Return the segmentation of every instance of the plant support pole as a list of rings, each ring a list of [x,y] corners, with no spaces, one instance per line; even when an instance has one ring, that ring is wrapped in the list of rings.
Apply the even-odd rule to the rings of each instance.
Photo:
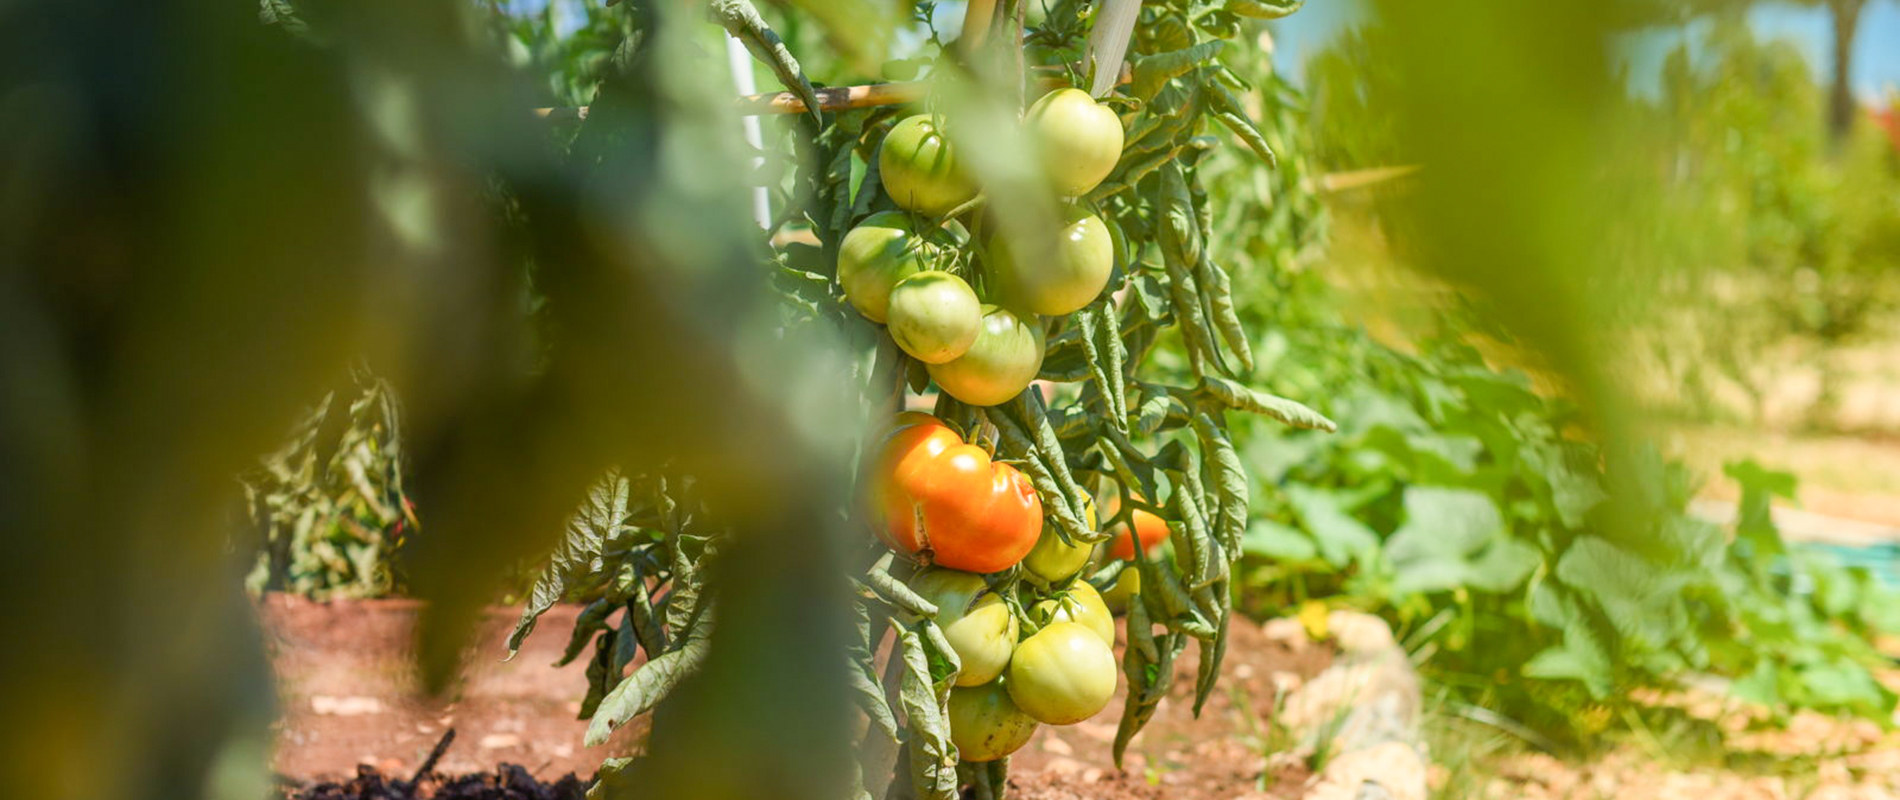
[[[752,58],[742,42],[728,34],[724,42],[735,89],[742,97],[756,94],[756,85],[752,69]],[[761,154],[753,159],[754,170],[764,165],[763,142],[759,120],[755,114],[747,114],[739,117],[746,143]],[[751,203],[753,218],[762,229],[769,229],[772,222],[768,189],[764,186],[756,186],[751,189],[752,194]]]

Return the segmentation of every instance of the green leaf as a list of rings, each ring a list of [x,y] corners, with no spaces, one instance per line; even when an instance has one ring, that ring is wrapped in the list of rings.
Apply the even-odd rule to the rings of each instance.
[[[1559,559],[1556,570],[1558,578],[1599,605],[1606,620],[1621,634],[1628,637],[1639,637],[1649,646],[1660,647],[1687,631],[1689,624],[1681,597],[1682,589],[1702,574],[1692,570],[1670,570],[1596,536],[1584,536],[1575,541]]]
[[[904,709],[912,735],[909,741],[912,787],[918,800],[950,800],[956,796],[958,785],[956,772],[957,752],[950,740],[947,711],[949,680],[939,680],[933,675],[929,639],[920,632],[921,626],[897,626],[897,656],[903,664],[900,686],[900,702]]]
[[[1229,379],[1208,375],[1203,378],[1200,388],[1202,393],[1231,408],[1262,414],[1293,427],[1334,432],[1339,428],[1332,420],[1296,401],[1254,390]]]
[[[1260,19],[1278,19],[1288,16],[1303,7],[1305,0],[1226,0],[1223,9],[1238,16]]]
[[[1129,95],[1144,101],[1150,101],[1169,80],[1184,74],[1201,64],[1217,57],[1225,43],[1220,40],[1212,40],[1178,50],[1140,56],[1133,60],[1131,82],[1127,90]]]
[[[550,562],[535,582],[521,615],[507,641],[508,657],[513,658],[522,641],[532,632],[538,617],[564,598],[573,586],[603,572],[602,554],[609,544],[630,529],[627,524],[630,487],[628,481],[616,471],[609,471],[589,492],[582,506],[569,520],[564,538],[551,555]]]
[[[596,777],[596,782],[586,792],[586,800],[610,800],[636,796],[641,788],[634,779],[632,767],[634,759],[630,757],[610,757],[602,763]]]
[[[1863,665],[1843,657],[1837,657],[1826,661],[1805,665],[1798,669],[1796,674],[1808,702],[1816,706],[1848,708],[1876,708],[1893,705],[1888,695]]]
[[[1386,541],[1386,555],[1397,566],[1438,556],[1450,556],[1462,560],[1493,540],[1506,535],[1502,518],[1492,498],[1476,491],[1413,485],[1404,492],[1405,523]]]
[[[687,640],[679,649],[664,653],[643,664],[613,688],[601,702],[589,723],[583,746],[592,747],[605,743],[613,730],[656,705],[678,686],[681,681],[698,670],[708,652],[708,639],[703,636]]]
[[[1613,673],[1610,657],[1599,640],[1586,624],[1579,622],[1565,629],[1564,643],[1539,652],[1523,665],[1521,672],[1527,677],[1554,680],[1573,680],[1582,683],[1594,697],[1602,699],[1611,693]]]
[[[769,67],[782,85],[798,96],[806,106],[809,115],[815,123],[821,120],[819,101],[812,85],[797,61],[780,37],[768,27],[749,0],[713,0],[709,8],[713,18],[744,45],[749,53]]]
[[[1295,529],[1271,520],[1257,519],[1250,524],[1242,540],[1242,549],[1245,554],[1283,561],[1304,561],[1314,558],[1317,553],[1313,539]]]

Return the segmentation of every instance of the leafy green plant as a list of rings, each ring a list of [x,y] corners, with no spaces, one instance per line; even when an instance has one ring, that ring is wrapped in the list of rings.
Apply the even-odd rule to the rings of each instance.
[[[251,592],[282,591],[319,599],[391,595],[402,587],[399,554],[405,537],[418,523],[404,488],[400,409],[389,384],[363,369],[356,370],[352,397],[329,393],[298,422],[289,442],[242,476],[250,515],[260,535],[258,555],[246,583]]]
[[[1336,388],[1328,409],[1344,420],[1338,437],[1256,435],[1245,450],[1254,476],[1272,487],[1245,541],[1256,609],[1314,597],[1375,610],[1389,617],[1430,673],[1466,700],[1501,712],[1551,739],[1574,745],[1614,723],[1632,688],[1666,686],[1696,671],[1733,677],[1735,694],[1777,708],[1821,708],[1883,718],[1895,697],[1871,679],[1870,631],[1891,624],[1891,594],[1863,570],[1846,570],[1786,547],[1766,513],[1769,495],[1793,496],[1793,478],[1743,462],[1727,471],[1744,486],[1743,512],[1734,536],[1686,513],[1694,485],[1686,469],[1649,451],[1606,455],[1576,436],[1576,416],[1563,402],[1537,393],[1524,373],[1496,369],[1470,345],[1438,339],[1421,342],[1418,354],[1401,354],[1343,327],[1309,346],[1356,351],[1316,378]],[[1612,539],[1604,486],[1611,471],[1622,471],[1640,491],[1640,535]],[[1309,353],[1295,345],[1287,358],[1305,363]]]

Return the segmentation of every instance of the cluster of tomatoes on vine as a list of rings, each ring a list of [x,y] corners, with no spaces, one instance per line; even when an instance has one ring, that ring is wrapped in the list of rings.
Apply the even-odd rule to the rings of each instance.
[[[1136,542],[1150,550],[1168,537],[1166,522],[1142,510],[1130,514],[1132,524],[1099,547],[1070,539],[1045,520],[1042,504],[1028,478],[929,413],[901,413],[868,462],[867,495],[878,533],[892,548],[925,565],[910,580],[911,589],[938,608],[937,621],[960,663],[948,707],[951,739],[965,762],[1001,759],[1025,744],[1039,724],[1068,725],[1090,718],[1107,706],[1116,686],[1115,626],[1109,605],[1125,603],[1137,577],[1131,569],[1105,596],[1080,575],[1092,560],[1133,558]],[[977,244],[982,295],[946,265],[958,245],[933,223],[968,205],[979,189],[965,174],[937,117],[922,113],[897,122],[879,146],[878,167],[883,189],[904,211],[872,213],[841,241],[837,275],[847,300],[866,318],[885,325],[897,346],[922,363],[939,390],[972,407],[1002,404],[1024,391],[1040,372],[1048,333],[1041,317],[1068,315],[1095,301],[1106,288],[1113,266],[1113,244],[1105,222],[1078,204],[1064,203],[1055,246],[1027,258],[1001,236]],[[1085,195],[1108,177],[1122,154],[1123,128],[1116,114],[1081,90],[1070,88],[1049,92],[1028,109],[1023,124],[1038,164],[1056,193],[1069,199]],[[1019,580],[999,585],[989,577],[1019,566]],[[1093,498],[1084,497],[1088,529],[1096,529]]]

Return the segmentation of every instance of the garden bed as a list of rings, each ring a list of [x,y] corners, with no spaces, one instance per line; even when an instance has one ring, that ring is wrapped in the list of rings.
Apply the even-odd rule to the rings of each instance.
[[[646,730],[643,720],[624,727],[605,747],[582,747],[585,723],[575,718],[585,682],[582,662],[554,668],[577,608],[552,609],[513,661],[499,661],[512,610],[492,609],[460,690],[445,702],[420,697],[409,660],[418,603],[401,600],[314,602],[273,596],[260,604],[283,704],[275,762],[286,796],[320,798],[566,798],[585,783],[563,780],[570,773],[586,777],[607,755],[637,751]],[[1236,623],[1221,682],[1197,720],[1192,713],[1194,647],[1179,660],[1172,695],[1130,748],[1122,771],[1114,768],[1110,755],[1121,699],[1098,719],[1060,728],[1046,726],[1012,761],[1011,795],[1024,800],[1064,800],[1074,798],[1198,800],[1307,797],[1324,783],[1298,754],[1303,733],[1276,725],[1276,708],[1302,706],[1299,689],[1323,686],[1352,659],[1337,660],[1333,643],[1309,641],[1290,620],[1266,625]],[[428,773],[416,775],[450,727],[457,735]]]

